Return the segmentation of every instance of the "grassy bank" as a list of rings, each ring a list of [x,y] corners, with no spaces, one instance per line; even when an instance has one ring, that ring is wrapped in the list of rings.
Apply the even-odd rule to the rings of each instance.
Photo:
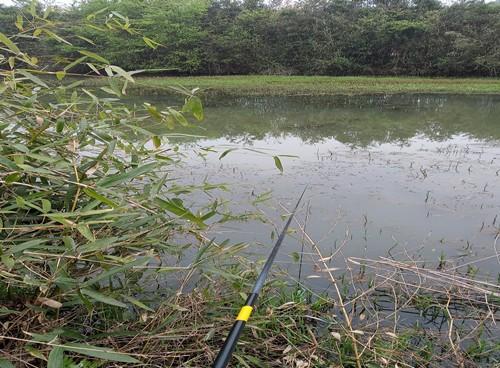
[[[178,85],[188,88],[200,88],[209,93],[217,93],[239,95],[324,95],[347,94],[373,94],[386,93],[390,94],[405,93],[441,93],[464,94],[500,94],[500,79],[486,78],[468,79],[448,78],[382,77],[336,77],[314,76],[216,76],[214,77],[146,77],[138,78],[135,84],[130,86],[131,91],[147,93],[151,92],[158,93],[169,92],[169,86]],[[98,85],[102,82],[98,79],[86,82],[92,85]]]

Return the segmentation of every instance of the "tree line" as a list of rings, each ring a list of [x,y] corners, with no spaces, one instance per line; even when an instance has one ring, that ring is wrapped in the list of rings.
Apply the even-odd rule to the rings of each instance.
[[[276,74],[283,75],[398,75],[421,76],[497,76],[500,71],[500,6],[496,3],[486,3],[474,0],[445,5],[436,0],[302,0],[294,2],[251,0],[86,0],[67,8],[53,10],[48,17],[59,26],[61,34],[72,38],[70,43],[52,41],[37,47],[43,47],[42,53],[54,65],[51,55],[62,55],[69,60],[80,56],[77,50],[90,50],[127,70],[147,69],[158,73],[185,75]],[[14,34],[18,31],[18,8],[0,7],[0,25],[2,32]],[[95,26],[95,20],[100,20],[103,26]],[[17,42],[31,42],[20,37]]]

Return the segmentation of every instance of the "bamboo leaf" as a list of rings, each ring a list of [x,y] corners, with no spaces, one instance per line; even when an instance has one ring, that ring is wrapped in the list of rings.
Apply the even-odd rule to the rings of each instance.
[[[160,146],[161,148],[161,141],[160,137],[156,136],[154,136],[153,135],[152,140],[154,147],[158,149]]]
[[[15,368],[15,367],[11,362],[4,358],[0,358],[0,368]]]
[[[62,70],[63,71],[58,71],[55,73],[58,80],[62,80],[66,75],[66,71]]]
[[[1,32],[0,33],[0,42],[4,44],[9,50],[15,54],[20,54],[21,52],[20,50],[14,42],[9,39],[6,35]]]
[[[203,120],[204,116],[203,108],[202,103],[200,98],[196,96],[191,96],[190,99],[189,97],[183,107],[183,112],[188,112],[192,113],[195,118],[199,121]]]
[[[32,82],[42,87],[47,88],[48,88],[48,85],[39,78],[30,73],[26,70],[22,69],[18,69],[17,72],[18,73],[24,76],[30,80]]]
[[[34,357],[39,359],[43,361],[47,361],[47,359],[43,353],[38,349],[37,349],[31,345],[27,345],[26,344],[25,349],[28,353]]]
[[[171,108],[169,108],[167,109],[171,116],[174,117],[177,122],[183,126],[188,126],[189,124],[187,120],[184,116],[183,114],[176,110]]]
[[[106,188],[126,181],[130,181],[140,176],[152,171],[157,167],[157,163],[151,163],[144,165],[122,173],[109,176],[102,179],[97,183],[98,186]]]
[[[72,44],[64,39],[53,32],[45,28],[43,28],[42,31],[47,34],[50,38],[54,39],[59,42],[64,43],[68,45],[72,45]]]
[[[114,208],[118,207],[118,204],[111,200],[98,193],[94,190],[89,188],[85,188],[84,191],[84,193],[88,195],[90,197],[97,200],[102,203],[106,204],[111,207]]]
[[[122,295],[123,298],[127,300],[131,303],[140,308],[151,312],[154,312],[154,310],[135,298],[131,296],[126,295]]]
[[[99,239],[93,242],[88,243],[78,248],[78,249],[81,253],[85,253],[97,251],[97,250],[101,251],[105,250],[111,246],[116,244],[118,237],[112,237],[108,238],[105,238]]]
[[[86,344],[74,343],[67,343],[61,346],[65,349],[64,350],[73,352],[88,356],[102,359],[110,361],[114,361],[126,363],[141,363],[140,361],[134,358],[129,355],[122,353],[116,352],[110,349]]]
[[[80,35],[76,35],[76,37],[81,39],[88,43],[93,45],[95,46],[94,40],[93,42],[91,39],[90,39]]]
[[[15,266],[15,262],[14,258],[9,256],[4,256],[4,255],[0,257],[1,262],[6,266],[9,271]]]
[[[123,308],[127,308],[126,304],[115,299],[111,297],[95,291],[88,289],[81,289],[81,293],[97,301],[102,303],[119,307]]]
[[[85,56],[82,57],[77,59],[72,62],[64,67],[64,71],[67,71],[78,65],[88,58]],[[71,86],[66,86],[67,89],[71,89],[75,87]],[[83,82],[81,81],[77,81],[81,84]]]
[[[116,274],[121,273],[130,269],[136,266],[144,265],[149,262],[149,258],[145,257],[144,258],[140,258],[133,261],[125,264],[121,266],[114,267],[94,277],[93,277],[81,284],[82,287],[87,287],[96,283],[104,279],[107,279],[112,276]]]
[[[196,216],[186,208],[184,206],[180,200],[176,199],[167,200],[159,198],[156,198],[156,202],[161,208],[178,216],[187,220],[191,221],[195,223],[202,228],[206,227],[206,224],[200,218]]]
[[[219,161],[220,160],[225,157],[225,156],[231,152],[237,150],[235,149],[227,149],[229,150],[225,150],[219,157]]]
[[[15,245],[11,247],[9,252],[10,254],[14,254],[19,253],[25,250],[30,249],[36,248],[41,245],[46,243],[46,239],[35,239]]]
[[[88,240],[92,242],[95,241],[95,238],[92,232],[87,224],[78,224],[77,227],[77,229],[80,233],[82,235]]]
[[[51,211],[51,203],[50,201],[46,199],[43,199],[41,200],[42,204],[42,211],[46,213]]]
[[[127,72],[123,69],[120,67],[114,65],[110,65],[109,68],[117,74],[127,80],[133,83],[135,82],[135,81],[129,72]]]
[[[20,15],[17,15],[15,24],[17,28],[21,31],[23,31],[23,19],[22,15],[18,14]]]
[[[142,38],[146,45],[153,49],[157,49],[157,47],[161,45],[161,44],[145,36]]]
[[[95,60],[106,64],[110,64],[110,62],[106,59],[95,53],[85,50],[79,50],[79,53],[83,55],[87,56]]]
[[[58,347],[53,347],[53,348],[49,354],[47,365],[47,368],[63,368],[64,366],[64,349],[60,347],[56,346]]]
[[[273,156],[275,164],[275,165],[279,170],[282,174],[283,172],[283,167],[281,161],[278,156]]]

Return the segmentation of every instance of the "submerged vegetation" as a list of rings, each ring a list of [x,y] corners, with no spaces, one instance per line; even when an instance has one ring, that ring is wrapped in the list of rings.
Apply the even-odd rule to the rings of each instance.
[[[135,74],[109,62],[106,57],[79,47],[78,56],[53,66],[54,71],[48,72],[38,65],[37,48],[23,49],[15,42],[20,38],[74,47],[72,40],[58,34],[57,26],[34,4],[16,21],[21,34],[14,38],[0,32],[0,212],[0,367],[49,367],[168,366],[201,367],[213,359],[261,264],[250,261],[240,253],[247,245],[212,241],[206,235],[211,225],[239,216],[227,212],[219,192],[224,186],[201,182],[196,185],[183,185],[172,176],[173,169],[183,163],[183,148],[172,143],[177,128],[203,120],[204,112],[196,89],[174,88],[183,97],[184,105],[160,108],[148,103],[133,108],[120,101],[125,91],[136,82]],[[389,259],[374,260],[347,258],[342,269],[332,268],[332,260],[340,259],[349,234],[333,254],[324,254],[307,230],[303,215],[298,215],[291,235],[302,239],[318,272],[307,277],[326,277],[333,291],[319,294],[283,274],[268,283],[256,313],[235,352],[234,365],[241,367],[401,367],[452,364],[462,366],[499,364],[500,358],[497,323],[500,304],[499,283],[453,267],[443,260],[435,268]],[[80,63],[107,76],[107,83],[95,92],[78,81],[65,82],[67,71]],[[197,191],[215,194],[195,208],[189,208],[183,200]],[[165,124],[165,134],[151,131],[151,125]],[[182,255],[190,253],[189,263]]]

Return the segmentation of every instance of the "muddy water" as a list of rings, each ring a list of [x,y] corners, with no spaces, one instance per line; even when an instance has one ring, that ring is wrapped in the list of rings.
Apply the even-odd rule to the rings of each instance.
[[[215,227],[211,232],[220,240],[240,241],[249,243],[248,251],[260,260],[268,252],[283,222],[279,215],[285,211],[280,205],[291,206],[307,184],[308,189],[298,217],[304,222],[307,213],[307,232],[317,243],[325,256],[338,252],[331,265],[345,270],[345,257],[390,258],[413,261],[430,266],[462,267],[494,281],[498,277],[500,242],[494,243],[500,227],[500,96],[404,95],[400,96],[310,97],[270,97],[208,98],[206,102],[206,120],[199,126],[182,131],[199,137],[172,138],[172,142],[200,152],[199,147],[212,148],[218,152],[204,151],[203,157],[194,154],[189,157],[186,166],[176,174],[185,183],[199,183],[200,179],[217,183],[228,183],[231,192],[215,193],[226,201],[225,207],[237,213],[260,211],[266,220],[232,221]],[[298,276],[297,254],[301,252],[300,236],[288,238],[280,254],[279,265],[294,277]],[[309,246],[304,247],[302,279],[320,289],[331,284],[325,280],[305,277],[315,274]],[[278,171],[272,156],[282,155],[283,175]],[[220,160],[220,153],[228,149],[235,149]],[[184,199],[196,204],[202,197]]]

